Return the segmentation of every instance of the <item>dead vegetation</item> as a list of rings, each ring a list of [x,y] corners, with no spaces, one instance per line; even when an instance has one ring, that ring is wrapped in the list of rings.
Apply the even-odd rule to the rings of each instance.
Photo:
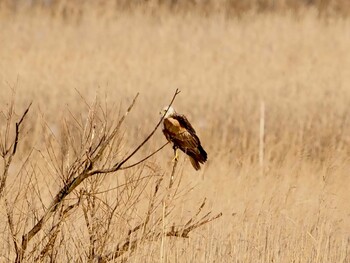
[[[348,16],[350,12],[350,3],[346,0],[279,0],[275,1],[267,0],[180,0],[133,0],[127,1],[123,0],[111,1],[105,0],[80,2],[82,1],[71,1],[63,0],[49,1],[41,0],[28,2],[21,0],[1,0],[0,5],[2,8],[15,13],[23,9],[39,9],[48,11],[52,16],[59,17],[69,20],[78,18],[84,15],[92,9],[96,11],[99,16],[112,12],[133,12],[139,10],[155,15],[160,12],[169,12],[173,14],[180,14],[194,13],[207,16],[220,14],[224,14],[229,18],[241,17],[246,14],[253,13],[263,14],[264,13],[286,13],[291,12],[295,14],[299,14],[309,10],[315,10],[320,17],[337,16]]]
[[[59,189],[47,206],[41,198],[37,200],[44,210],[29,210],[25,216],[20,220],[14,215],[13,211],[19,202],[29,203],[34,201],[28,197],[34,194],[41,196],[40,188],[27,188],[24,184],[17,188],[18,192],[6,191],[6,182],[12,159],[15,155],[20,139],[21,127],[30,108],[30,104],[15,124],[14,135],[11,136],[14,111],[14,102],[12,101],[5,117],[7,121],[2,134],[1,153],[4,163],[1,181],[1,195],[6,208],[7,226],[13,242],[11,248],[16,256],[15,262],[42,261],[56,261],[58,252],[61,248],[63,240],[61,235],[62,225],[72,214],[78,214],[78,210],[82,210],[88,234],[87,240],[82,242],[88,244],[86,252],[81,255],[83,261],[92,262],[107,262],[132,255],[135,250],[146,242],[156,241],[169,237],[189,238],[190,232],[220,217],[221,213],[214,216],[209,212],[202,211],[205,205],[205,199],[198,209],[186,223],[169,225],[168,219],[172,214],[177,205],[175,201],[182,193],[181,178],[175,169],[177,162],[175,162],[171,174],[155,170],[149,170],[143,163],[165,146],[164,145],[141,160],[133,164],[128,164],[129,160],[151,139],[163,119],[162,117],[150,133],[130,154],[121,153],[121,126],[137,101],[138,93],[124,114],[115,122],[109,122],[108,109],[103,109],[101,104],[96,99],[92,106],[88,105],[89,110],[85,122],[80,122],[76,115],[64,120],[63,125],[65,141],[56,141],[57,145],[47,142],[45,147],[48,155],[44,157],[52,168],[60,183]],[[106,244],[110,242],[112,226],[120,224],[120,220],[134,221],[133,225],[123,230],[124,234],[113,240],[116,245],[112,251]],[[107,174],[111,174],[115,177],[122,176],[120,170],[124,170],[124,181],[115,188],[102,190],[103,179]],[[140,203],[148,203],[142,216],[136,216],[135,211]],[[25,164],[18,172],[18,176],[23,176],[28,166],[32,165],[32,161],[29,157]],[[116,196],[112,203],[109,199],[101,200],[101,192],[108,192]],[[38,179],[33,176],[25,183],[33,186]],[[169,105],[173,102],[180,91],[176,91]],[[150,195],[146,198],[143,193],[147,190],[151,190]],[[34,214],[36,218],[32,224],[28,221]],[[20,194],[28,198],[19,200]],[[20,235],[17,229],[21,229],[24,232]],[[6,197],[16,195],[15,199]],[[51,132],[48,136],[55,137]],[[58,156],[62,156],[60,162]]]
[[[154,16],[147,13],[119,13],[115,17],[85,16],[76,23],[50,16],[43,12],[1,16],[0,47],[0,126],[4,137],[11,105],[12,83],[16,83],[15,110],[12,116],[11,126],[4,153],[12,153],[16,134],[16,127],[31,101],[32,105],[20,124],[17,149],[12,159],[0,203],[0,242],[0,261],[13,262],[18,254],[25,261],[84,262],[88,261],[177,262],[349,262],[349,162],[350,130],[348,114],[350,67],[348,30],[350,26],[348,19],[322,19],[313,11],[297,14],[266,13],[229,20],[225,16],[171,15],[164,10]],[[200,172],[195,172],[184,156],[176,164],[170,163],[173,152],[169,144],[157,152],[166,142],[159,129],[117,172],[109,172],[134,152],[154,129],[159,120],[158,112],[166,104],[177,87],[183,92],[175,101],[175,108],[188,117],[196,129],[209,156],[209,160]],[[98,155],[132,102],[137,92],[141,95],[115,135]],[[219,220],[202,225],[222,212],[223,216]],[[190,226],[202,226],[190,232],[187,239],[173,236],[187,236]],[[103,174],[91,175],[92,171],[107,171]],[[174,166],[176,170],[173,182],[170,175]],[[23,240],[27,242],[25,251],[22,250]],[[77,178],[83,179],[77,187]]]

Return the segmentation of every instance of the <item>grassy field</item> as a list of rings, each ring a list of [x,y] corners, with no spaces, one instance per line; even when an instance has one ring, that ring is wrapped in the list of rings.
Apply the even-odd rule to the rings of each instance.
[[[12,15],[2,14],[0,18],[0,116],[1,140],[5,141],[6,115],[13,91],[16,110],[13,123],[19,119],[29,102],[33,103],[23,125],[18,152],[12,161],[4,194],[0,199],[0,262],[12,262],[15,257],[15,244],[40,219],[59,190],[64,184],[64,172],[74,158],[73,147],[66,147],[67,137],[78,138],[79,123],[90,117],[88,105],[95,102],[108,112],[102,123],[115,124],[139,91],[139,97],[118,134],[118,140],[110,148],[110,163],[130,153],[152,130],[159,120],[159,110],[169,103],[176,88],[181,90],[174,103],[175,109],[189,118],[208,153],[209,160],[199,172],[194,171],[189,161],[182,154],[174,177],[181,180],[176,197],[168,200],[166,187],[162,187],[163,199],[159,197],[159,207],[152,222],[161,229],[187,221],[197,210],[203,199],[207,197],[205,212],[212,211],[212,215],[222,212],[223,216],[192,231],[188,238],[166,237],[139,242],[137,247],[124,255],[128,262],[350,262],[350,175],[350,135],[349,104],[350,98],[350,19],[335,19],[321,20],[311,11],[298,16],[282,14],[257,14],[229,20],[218,14],[208,17],[196,15],[148,15],[141,12],[117,14],[108,18],[93,14],[66,21],[39,13]],[[172,150],[169,145],[139,167],[88,179],[65,199],[64,205],[74,204],[82,190],[90,193],[62,221],[56,213],[33,240],[25,254],[25,262],[56,260],[60,262],[86,262],[93,248],[95,254],[113,251],[127,231],[145,217],[146,208],[156,182],[152,177],[133,186],[132,179],[144,176],[162,176],[168,181],[172,170]],[[129,162],[132,163],[161,146],[166,140],[158,129],[154,136]],[[119,214],[115,215],[108,232],[107,245],[101,246],[107,213],[119,197],[123,199]],[[57,238],[45,257],[40,257],[53,226],[58,226]],[[129,181],[129,187],[120,192],[115,187]],[[165,207],[173,207],[171,216],[164,218]],[[264,119],[264,137],[260,136],[262,119]],[[73,133],[66,133],[67,122]],[[164,219],[160,224],[156,216]],[[13,219],[11,231],[10,213]],[[263,145],[263,156],[259,151]]]

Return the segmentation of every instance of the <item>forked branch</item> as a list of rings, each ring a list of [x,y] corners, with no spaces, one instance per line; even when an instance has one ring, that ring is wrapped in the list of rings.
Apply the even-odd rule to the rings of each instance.
[[[1,145],[1,154],[0,154],[4,161],[4,167],[0,177],[0,199],[3,195],[3,192],[5,188],[7,178],[10,165],[11,165],[12,160],[16,153],[19,141],[20,134],[20,130],[23,122],[32,104],[33,103],[30,103],[22,115],[20,119],[15,125],[15,136],[13,141],[7,149],[7,140],[6,136],[7,132],[5,134],[5,139],[4,137],[5,142]],[[11,124],[11,116],[9,116],[7,120],[7,127],[8,131]],[[11,115],[12,114],[12,110],[11,109],[10,114]],[[0,138],[1,140],[4,138]]]

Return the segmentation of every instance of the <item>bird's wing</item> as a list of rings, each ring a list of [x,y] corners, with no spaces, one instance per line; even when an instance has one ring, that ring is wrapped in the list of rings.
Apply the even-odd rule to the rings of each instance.
[[[181,129],[179,133],[175,134],[174,138],[173,136],[173,140],[184,152],[192,151],[196,150],[199,145],[199,141],[198,137],[194,134],[194,135],[191,133],[186,129]]]
[[[191,124],[188,120],[184,115],[176,114],[175,114],[171,117],[177,120],[180,124],[183,127],[190,133],[196,135],[196,132]]]
[[[171,141],[183,151],[188,153],[197,151],[197,148],[200,144],[199,138],[197,136],[192,126],[185,117],[180,115],[176,115],[176,117],[172,116],[164,120],[164,128],[163,132],[167,138],[167,139]]]

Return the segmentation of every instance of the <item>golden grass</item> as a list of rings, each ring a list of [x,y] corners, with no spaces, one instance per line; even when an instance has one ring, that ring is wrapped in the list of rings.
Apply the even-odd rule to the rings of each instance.
[[[349,20],[331,19],[326,22],[318,20],[315,14],[309,12],[299,17],[273,14],[247,16],[239,20],[227,20],[218,14],[209,18],[187,15],[175,16],[119,13],[116,17],[107,19],[96,16],[83,16],[79,22],[63,22],[43,14],[35,16],[21,14],[13,17],[0,16],[0,105],[4,110],[11,95],[11,87],[16,86],[16,106],[19,113],[33,100],[30,123],[31,130],[26,138],[25,145],[34,145],[38,150],[43,148],[42,119],[46,120],[52,131],[59,137],[62,117],[69,115],[68,110],[77,115],[86,113],[86,109],[78,91],[90,102],[98,95],[102,101],[118,110],[120,102],[124,109],[137,91],[141,97],[127,120],[123,145],[127,151],[140,142],[159,119],[158,111],[168,102],[176,88],[182,89],[174,107],[180,112],[186,114],[196,129],[210,159],[200,172],[195,172],[183,156],[179,164],[186,189],[194,187],[178,204],[178,219],[185,218],[206,196],[213,212],[224,212],[224,217],[193,232],[188,240],[169,238],[163,243],[153,242],[139,248],[130,258],[130,262],[350,262],[349,157],[350,141],[349,116],[350,86]],[[78,261],[84,256],[86,231],[81,216],[75,215],[62,228],[66,244],[57,259]],[[37,169],[38,180],[42,180],[41,189],[48,204],[57,190],[56,179],[40,170],[47,165],[34,153],[33,170]],[[260,167],[258,161],[260,104],[263,100],[266,108],[264,167]],[[150,164],[167,173],[171,171],[172,150],[170,146],[150,160]],[[0,226],[0,261],[13,257],[12,245],[5,225]],[[143,151],[150,152],[166,140],[159,131]],[[0,209],[1,223],[6,221],[3,205]],[[17,155],[16,166],[24,162],[23,157]],[[112,175],[105,178],[111,184],[116,181]],[[16,174],[12,172],[9,180],[13,181]]]

